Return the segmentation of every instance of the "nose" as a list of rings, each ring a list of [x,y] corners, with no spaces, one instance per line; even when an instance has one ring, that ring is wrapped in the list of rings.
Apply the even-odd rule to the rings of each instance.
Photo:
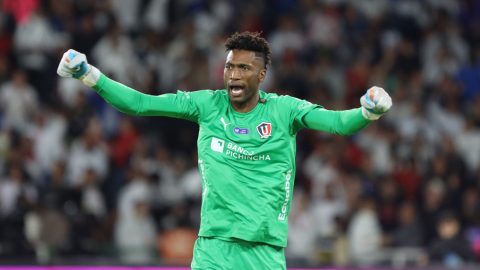
[[[241,73],[239,69],[235,68],[234,68],[231,73],[231,74],[230,78],[235,80],[236,79],[241,79]]]

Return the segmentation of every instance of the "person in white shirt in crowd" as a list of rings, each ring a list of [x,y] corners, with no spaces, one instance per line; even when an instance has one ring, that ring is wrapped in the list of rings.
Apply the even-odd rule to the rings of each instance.
[[[11,214],[15,211],[19,209],[19,207],[26,206],[30,205],[34,203],[38,200],[38,192],[34,185],[30,183],[26,180],[26,176],[24,171],[21,165],[17,164],[10,164],[8,171],[8,176],[0,181],[0,216],[5,217]]]
[[[38,163],[40,176],[44,176],[49,173],[54,164],[59,160],[65,157],[66,149],[64,143],[67,127],[67,121],[62,115],[52,110],[45,109],[40,111],[34,118],[34,123],[27,127],[26,134],[33,142],[34,160]]]
[[[37,111],[39,106],[39,102],[36,90],[28,83],[26,73],[21,70],[16,70],[12,76],[12,80],[0,86],[0,108],[4,114],[2,124],[2,129],[14,129],[18,131],[23,131],[27,126],[30,119]]]
[[[134,169],[131,180],[120,192],[118,200],[118,216],[114,234],[115,242],[118,246],[120,250],[121,259],[124,263],[133,264],[152,264],[155,260],[155,255],[152,251],[156,242],[156,227],[150,212],[150,205],[152,201],[152,193],[151,186],[144,177],[142,172],[138,169]]]
[[[129,33],[138,29],[140,25],[138,22],[138,19],[140,15],[140,10],[142,1],[121,0],[116,0],[114,1],[109,1],[110,6],[112,11],[116,16],[114,17],[118,18],[118,23],[121,28],[123,32]]]
[[[381,248],[382,236],[382,232],[378,216],[376,212],[376,207],[375,202],[372,198],[364,197],[361,201],[360,207],[356,213],[353,216],[348,227],[348,232],[347,232],[350,250],[351,260],[360,265],[371,265],[376,263],[377,257]]]
[[[462,65],[466,64],[469,58],[469,46],[462,37],[460,27],[452,21],[448,19],[447,15],[439,11],[437,18],[433,23],[438,25],[439,31],[433,31],[427,32],[427,35],[421,47],[421,51],[420,55],[423,62],[423,74],[427,83],[435,85],[441,82],[442,78],[446,75],[452,76],[456,74],[461,66]]]
[[[391,143],[384,129],[379,123],[375,123],[370,124],[369,129],[366,130],[359,135],[357,141],[358,144],[363,150],[371,155],[374,168],[376,173],[381,175],[382,174],[390,173],[393,169],[393,165],[394,163],[392,159],[390,148]]]
[[[311,205],[311,215],[320,237],[327,237],[332,236],[336,231],[336,218],[343,217],[347,214],[348,208],[346,201],[346,192],[340,180],[336,179],[326,184],[324,194],[319,198],[314,199]]]
[[[66,39],[60,35],[55,33],[52,28],[48,18],[42,8],[37,8],[26,22],[18,26],[16,29],[13,37],[15,53],[17,56],[20,64],[23,68],[40,72],[45,69],[48,64],[48,54],[53,53],[56,47],[63,43],[59,41]]]
[[[112,21],[106,34],[97,43],[92,50],[92,58],[100,70],[106,74],[108,74],[123,84],[130,85],[136,80],[136,76],[140,74],[144,74],[143,72],[139,72],[140,66],[138,65],[137,58],[135,58],[133,45],[131,39],[124,35],[117,21]],[[123,64],[128,62],[128,65]]]
[[[106,217],[107,211],[105,203],[105,199],[100,189],[99,184],[99,180],[94,169],[89,168],[85,172],[83,176],[83,181],[79,187],[81,190],[82,198],[81,196],[81,201],[83,212],[94,215],[98,219],[96,220],[101,220]]]
[[[92,119],[89,126],[82,137],[73,141],[68,158],[67,165],[67,180],[69,188],[75,188],[81,185],[84,172],[89,168],[94,170],[101,182],[107,174],[108,166],[108,161],[107,148],[105,144],[101,129],[97,122],[99,120]]]
[[[453,138],[457,151],[464,159],[469,170],[470,174],[474,175],[473,174],[478,171],[480,163],[480,128],[476,127],[473,118],[467,118],[465,124],[463,132]]]
[[[285,256],[292,262],[299,264],[305,264],[312,260],[315,256],[315,252],[318,239],[318,227],[315,221],[312,217],[312,209],[310,205],[311,197],[306,194],[304,190],[300,189],[294,189],[289,219],[289,226],[288,243],[285,252]]]
[[[293,17],[285,15],[280,18],[279,27],[273,32],[272,32],[268,38],[271,48],[272,55],[272,60],[277,60],[282,58],[284,53],[286,49],[292,49],[295,51],[299,51],[304,48],[304,37],[301,32],[298,28],[295,21]]]
[[[334,48],[340,45],[342,32],[341,27],[340,17],[332,11],[327,12],[325,8],[317,8],[308,16],[307,21],[307,36],[309,43],[313,44],[317,46],[323,46],[329,48]]]

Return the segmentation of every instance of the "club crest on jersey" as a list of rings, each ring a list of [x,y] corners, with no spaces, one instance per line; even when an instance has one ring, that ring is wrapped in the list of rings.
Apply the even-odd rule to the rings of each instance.
[[[271,123],[263,122],[256,127],[256,128],[262,139],[265,139],[272,136],[271,134],[272,130],[272,125]]]

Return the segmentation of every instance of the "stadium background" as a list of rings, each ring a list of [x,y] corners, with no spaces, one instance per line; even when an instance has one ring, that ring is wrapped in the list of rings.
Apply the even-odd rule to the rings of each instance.
[[[86,54],[89,61],[109,77],[145,93],[155,95],[173,92],[223,88],[223,69],[226,55],[223,43],[235,31],[262,31],[272,47],[272,62],[261,90],[303,98],[335,111],[359,107],[359,97],[372,85],[384,87],[392,97],[394,105],[390,112],[358,134],[346,137],[302,129],[297,138],[297,174],[289,221],[289,243],[285,251],[289,267],[357,267],[362,266],[395,267],[414,266],[475,267],[480,256],[480,1],[472,0],[74,0],[2,0],[0,11],[0,264],[107,265],[188,265],[199,224],[201,187],[196,157],[197,124],[182,120],[154,117],[134,117],[120,114],[93,91],[76,80],[57,77],[56,69],[61,56],[69,47]]]

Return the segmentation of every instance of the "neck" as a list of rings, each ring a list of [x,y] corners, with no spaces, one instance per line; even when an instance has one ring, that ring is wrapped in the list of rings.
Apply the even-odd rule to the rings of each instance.
[[[243,103],[231,102],[230,103],[232,107],[236,112],[241,113],[247,113],[251,111],[255,108],[258,103],[260,98],[259,91],[257,91],[250,99]]]

